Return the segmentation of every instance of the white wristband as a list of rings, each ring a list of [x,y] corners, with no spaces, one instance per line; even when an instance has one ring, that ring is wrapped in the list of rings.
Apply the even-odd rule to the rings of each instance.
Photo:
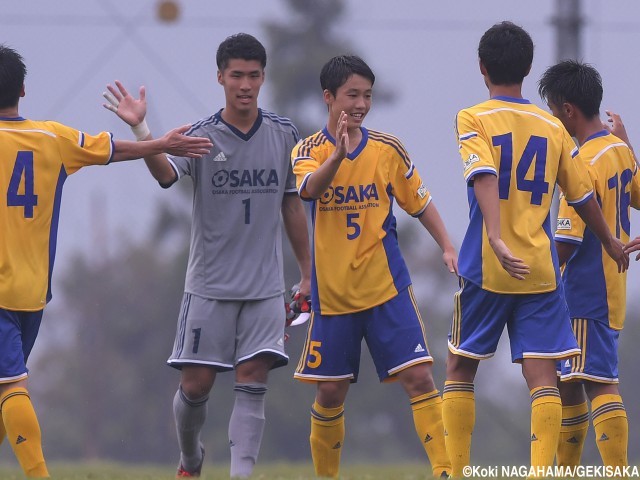
[[[145,118],[143,121],[137,125],[130,127],[137,140],[139,141],[143,140],[149,136],[151,132],[148,127]]]

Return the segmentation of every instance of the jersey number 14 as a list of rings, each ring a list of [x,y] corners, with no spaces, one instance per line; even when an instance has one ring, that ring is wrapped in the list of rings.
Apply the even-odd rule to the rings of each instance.
[[[531,193],[530,204],[535,205],[541,205],[543,196],[549,192],[549,183],[545,181],[545,174],[547,155],[547,138],[532,135],[516,165],[516,184],[517,190]],[[493,146],[500,146],[499,191],[499,198],[505,200],[509,198],[511,183],[511,175],[513,167],[513,145],[512,132],[492,137]],[[534,174],[532,180],[525,178],[533,164],[534,166]]]

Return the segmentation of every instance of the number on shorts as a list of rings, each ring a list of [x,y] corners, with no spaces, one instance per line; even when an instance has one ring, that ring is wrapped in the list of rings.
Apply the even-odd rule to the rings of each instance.
[[[195,328],[191,330],[194,336],[192,352],[193,354],[197,354],[198,352],[200,339],[201,337],[201,328]]]
[[[311,341],[309,348],[309,355],[310,359],[307,362],[307,366],[310,368],[316,368],[320,366],[322,359],[321,355],[318,349],[321,347],[322,342],[316,341]]]

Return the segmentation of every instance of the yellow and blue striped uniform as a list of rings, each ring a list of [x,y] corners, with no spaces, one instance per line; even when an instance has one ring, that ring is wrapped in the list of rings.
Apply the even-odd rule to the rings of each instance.
[[[526,294],[549,292],[555,290],[560,278],[557,259],[550,222],[550,210],[554,186],[556,182],[564,189],[569,205],[578,205],[589,200],[593,193],[588,174],[581,161],[575,161],[579,150],[559,120],[524,99],[505,97],[495,97],[489,100],[459,112],[456,119],[456,130],[464,171],[464,177],[468,185],[468,199],[470,207],[470,223],[460,250],[459,261],[460,275],[484,289],[495,293]],[[514,256],[522,259],[532,270],[523,280],[517,280],[506,272],[490,247],[482,215],[473,190],[473,177],[481,173],[489,173],[498,176],[500,205],[501,237]]]
[[[55,122],[47,121],[32,121],[19,117],[8,118],[0,116],[0,188],[6,201],[0,203],[0,302],[0,308],[17,311],[38,311],[43,309],[51,297],[51,277],[56,249],[56,240],[62,188],[67,176],[87,165],[110,163],[113,152],[113,142],[111,134],[105,132],[92,136]]]
[[[617,265],[606,253],[601,243],[592,231],[587,228],[584,222],[562,196],[560,203],[555,240],[574,244],[579,247],[568,261],[563,273],[565,293],[571,317],[596,320],[605,323],[612,329],[619,330],[623,328],[626,309],[626,272],[619,274]],[[624,243],[628,243],[630,236],[630,207],[640,209],[640,178],[634,156],[626,144],[605,129],[588,138],[580,147],[581,157],[588,169],[605,219],[613,235]]]
[[[395,136],[362,127],[362,141],[343,161],[329,188],[319,199],[311,200],[305,189],[306,182],[335,149],[335,141],[326,128],[300,142],[292,151],[293,170],[296,177],[298,190],[302,199],[312,201],[313,241],[312,276],[312,299],[314,311],[325,315],[346,314],[365,310],[386,302],[412,283],[398,245],[395,219],[392,208],[394,201],[410,215],[417,217],[425,210],[431,198],[403,145]]]

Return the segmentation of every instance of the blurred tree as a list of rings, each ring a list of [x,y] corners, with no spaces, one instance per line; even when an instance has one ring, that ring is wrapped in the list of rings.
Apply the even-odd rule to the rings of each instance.
[[[346,23],[343,19],[347,6],[345,0],[319,0],[311,1],[285,0],[291,11],[291,16],[280,22],[266,21],[264,25],[268,41],[267,84],[272,96],[275,110],[278,114],[291,118],[299,130],[302,138],[311,135],[325,125],[327,113],[325,105],[322,100],[319,76],[322,66],[333,56],[344,54],[358,55],[357,50],[348,39]],[[392,94],[376,81],[374,101],[383,103],[392,100]]]
[[[97,458],[136,462],[174,463],[178,456],[172,414],[172,400],[178,380],[177,372],[163,365],[171,349],[183,286],[189,242],[189,202],[176,202],[176,194],[172,192],[172,208],[162,206],[148,239],[139,243],[123,243],[112,257],[104,258],[80,254],[59,273],[63,286],[45,315],[42,333],[32,367],[32,389],[43,428],[45,454],[52,460]],[[292,16],[265,25],[269,56],[267,84],[273,93],[274,111],[294,119],[303,137],[319,129],[327,119],[318,81],[321,66],[333,55],[356,52],[338,28],[348,5],[344,0],[320,0],[309,2],[286,0]],[[374,462],[427,461],[415,433],[408,400],[398,385],[380,385],[369,357],[364,354],[359,381],[351,390],[346,407],[347,435],[344,462]],[[494,370],[481,366],[477,391],[478,412],[472,457],[479,464],[525,464],[528,460],[528,394],[517,369],[504,363]],[[443,268],[439,249],[419,225],[397,211],[400,244],[410,269],[435,361],[434,368],[437,385],[442,387],[447,350],[446,337],[451,318],[456,279]],[[316,388],[291,380],[304,341],[305,327],[291,329],[288,345],[290,365],[272,372],[267,403],[267,419],[260,461],[310,461],[308,442],[309,412]],[[208,461],[228,462],[227,423],[233,401],[233,374],[219,375],[211,398],[209,418],[203,432]],[[622,386],[631,423],[638,416],[637,387],[629,381]],[[288,287],[300,279],[292,252],[285,240],[285,276]],[[638,349],[621,349],[621,371],[623,375],[640,361]],[[622,334],[621,347],[637,345],[638,333],[633,331]],[[392,99],[376,82],[375,101]],[[630,319],[637,315],[638,305],[628,311]],[[585,458],[594,443],[586,442]]]
[[[48,337],[45,351],[39,358],[33,374],[42,378],[34,387],[46,401],[41,407],[46,455],[55,458],[88,458],[95,459],[116,458],[121,460],[138,461],[142,459],[159,461],[174,456],[176,448],[171,406],[177,382],[177,373],[163,365],[170,352],[181,296],[188,249],[188,222],[167,208],[161,208],[154,232],[162,232],[141,243],[126,245],[111,259],[77,255],[65,271],[58,296],[64,299],[65,307],[45,313]],[[163,243],[170,240],[178,248],[163,256]],[[52,342],[51,336],[61,341]]]

